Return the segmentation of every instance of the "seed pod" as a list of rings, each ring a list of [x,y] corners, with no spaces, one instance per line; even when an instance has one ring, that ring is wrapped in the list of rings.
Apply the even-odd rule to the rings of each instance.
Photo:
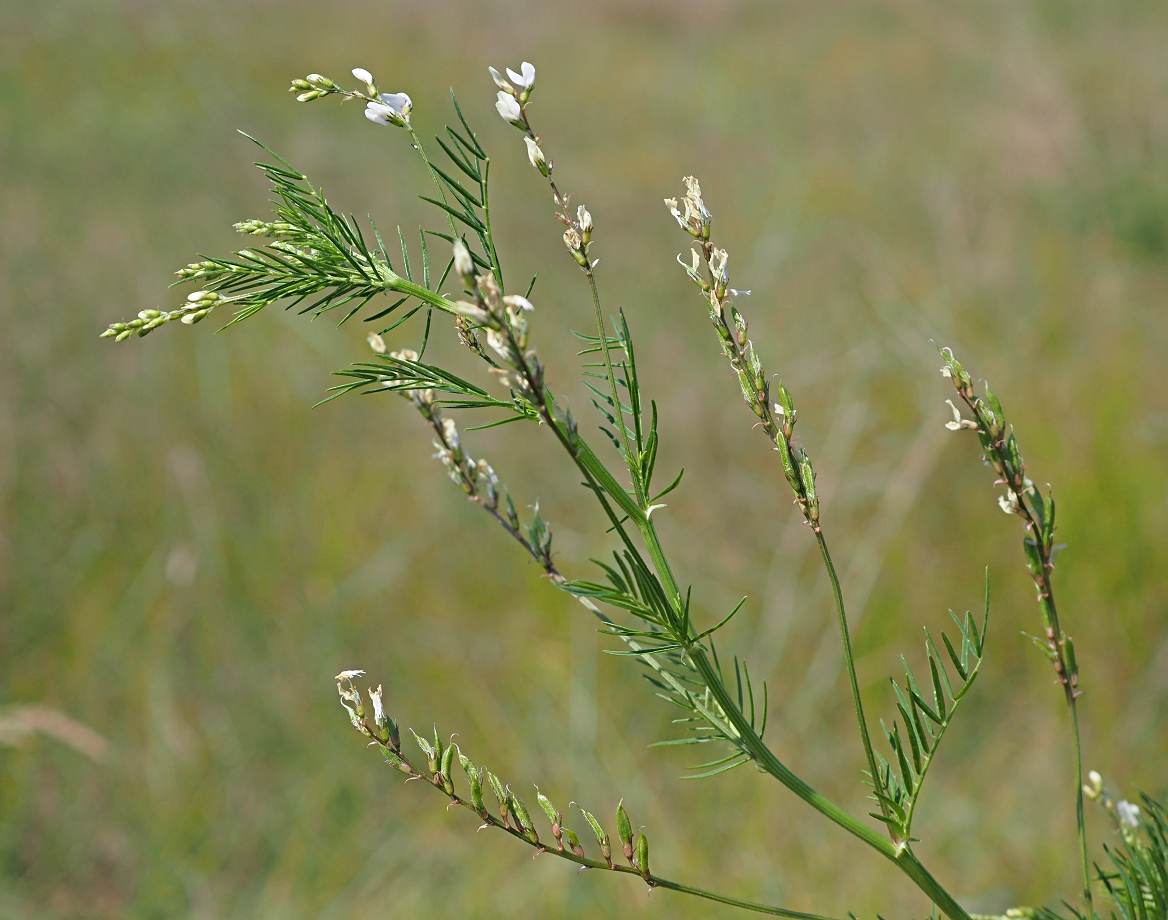
[[[646,836],[642,832],[639,836],[636,849],[636,860],[634,864],[640,871],[643,878],[647,883],[650,879],[649,856],[649,848]]]
[[[510,807],[517,820],[524,835],[533,843],[538,843],[539,839],[526,807],[521,798],[513,794],[510,794]]]
[[[537,800],[552,826],[552,832],[554,837],[559,840],[561,836],[562,814],[555,807],[548,798],[538,791],[537,786]]]
[[[578,809],[585,818],[592,830],[599,846],[604,859],[611,867],[611,851],[609,838],[593,814],[577,805]]]
[[[1070,636],[1064,636],[1063,643],[1069,676],[1073,678],[1077,675],[1078,670],[1073,641]]]
[[[487,770],[486,775],[487,781],[493,793],[501,806],[506,804],[507,794],[500,780],[491,772]]]
[[[623,807],[623,798],[618,804],[616,812],[616,819],[618,831],[618,836],[622,843],[623,852],[627,860],[632,861],[634,855],[633,840],[633,832],[631,822]]]
[[[580,843],[578,836],[570,828],[562,828],[563,836],[572,852],[579,857],[584,857],[585,853]]]
[[[482,819],[486,821],[488,813],[482,795],[482,771],[466,756],[459,752],[460,763],[467,776],[470,785],[472,806]]]
[[[411,768],[402,761],[397,755],[390,751],[382,748],[383,755],[386,762],[391,766],[408,775],[413,773]]]

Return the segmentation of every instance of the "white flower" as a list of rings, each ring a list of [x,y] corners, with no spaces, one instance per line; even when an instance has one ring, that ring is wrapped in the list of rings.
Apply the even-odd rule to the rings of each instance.
[[[585,234],[590,233],[593,228],[593,224],[591,216],[584,205],[579,205],[577,212],[577,224],[581,232]]]
[[[521,73],[517,73],[509,68],[506,69],[508,77],[516,84],[522,87],[526,90],[530,90],[534,85],[536,73],[534,66],[528,62],[521,63]]]
[[[1007,489],[1006,495],[1002,496],[998,496],[998,502],[1004,513],[1011,514],[1021,513],[1021,508],[1018,496],[1013,490]]]
[[[363,670],[345,670],[336,675],[335,679],[339,681],[351,681],[357,677],[364,676],[366,672]]]
[[[529,160],[532,166],[536,168],[546,177],[549,171],[546,159],[536,141],[530,137],[524,136]]]
[[[514,88],[501,75],[492,65],[488,69],[491,76],[494,81],[499,88],[509,93],[514,93]]]
[[[678,208],[678,200],[675,198],[666,198],[664,201],[672,214],[678,222],[682,229],[687,229],[687,226]]]
[[[406,93],[382,93],[380,97],[381,102],[368,102],[365,112],[366,117],[377,124],[386,125],[407,126],[409,121],[408,117],[412,109],[412,101]]]
[[[1140,807],[1122,799],[1117,805],[1117,811],[1121,821],[1125,824],[1132,828],[1138,828],[1140,823]]]
[[[387,346],[382,336],[375,332],[370,332],[367,337],[367,341],[373,352],[377,354],[385,354],[387,351]]]
[[[473,260],[467,247],[463,241],[460,239],[455,241],[453,248],[454,266],[459,275],[464,278],[468,278],[474,274],[474,265]]]
[[[527,311],[533,311],[534,307],[526,297],[519,295],[506,295],[503,299],[506,304],[514,309],[521,309]]]
[[[522,110],[517,100],[511,95],[504,91],[498,91],[496,106],[497,110],[503,119],[516,126],[523,127],[524,119]]]
[[[419,357],[418,353],[410,349],[403,349],[391,353],[390,357],[400,361],[417,362]]]
[[[373,78],[370,72],[362,68],[354,68],[352,71],[352,75],[358,80],[367,84],[373,84],[374,82]]]

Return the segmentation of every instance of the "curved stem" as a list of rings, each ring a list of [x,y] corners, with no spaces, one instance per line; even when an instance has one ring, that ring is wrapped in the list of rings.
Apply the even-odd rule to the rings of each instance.
[[[815,534],[831,584],[835,602],[845,661],[850,683],[856,717],[869,768],[869,772],[873,782],[877,781],[878,775],[875,757],[869,735],[856,673],[841,585],[824,537],[820,528],[816,524]],[[881,801],[882,811],[886,808]]]

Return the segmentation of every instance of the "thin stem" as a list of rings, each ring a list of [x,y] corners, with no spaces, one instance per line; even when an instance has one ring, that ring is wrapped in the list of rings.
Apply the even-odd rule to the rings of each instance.
[[[846,666],[850,683],[856,717],[869,768],[870,775],[875,784],[879,775],[874,754],[869,735],[856,673],[842,590],[834,565],[821,529],[817,524],[814,530],[816,538],[833,591]]]
[[[1084,795],[1082,785],[1082,751],[1076,698],[1072,697],[1069,702],[1070,713],[1073,729],[1073,743],[1076,766],[1076,816],[1080,861],[1083,880],[1083,899],[1091,917],[1097,916],[1093,905],[1084,810]]]
[[[797,920],[834,920],[828,917],[740,899],[673,881],[651,873],[646,873],[636,866],[611,863],[588,858],[566,849],[558,841],[555,848],[545,845],[512,826],[509,822],[485,811],[480,812],[469,802],[453,792],[452,778],[446,776],[444,784],[441,773],[432,776],[416,767],[400,749],[381,739],[376,727],[370,725],[367,718],[363,718],[358,729],[402,764],[398,769],[407,774],[407,781],[419,778],[448,797],[452,805],[460,805],[479,816],[484,822],[483,828],[494,827],[504,831],[514,838],[537,850],[536,856],[547,853],[586,868],[632,875],[645,880],[650,892],[655,888],[662,888],[750,911]]]

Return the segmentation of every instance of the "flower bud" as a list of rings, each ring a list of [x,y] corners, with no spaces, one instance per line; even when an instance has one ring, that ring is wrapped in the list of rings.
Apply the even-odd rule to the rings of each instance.
[[[649,850],[647,838],[644,834],[640,834],[637,841],[635,865],[641,872],[643,878],[647,883],[650,879],[649,856]]]
[[[453,248],[454,268],[469,287],[473,286],[475,269],[474,263],[468,248],[462,238],[454,241]]]
[[[529,160],[534,167],[546,178],[550,175],[550,167],[542,151],[536,141],[529,137],[524,137],[526,143]]]

